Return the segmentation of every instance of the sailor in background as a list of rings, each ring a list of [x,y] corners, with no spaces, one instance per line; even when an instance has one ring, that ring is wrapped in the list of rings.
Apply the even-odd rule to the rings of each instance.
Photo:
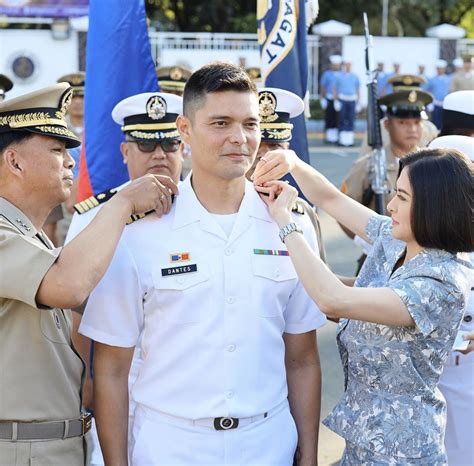
[[[320,81],[320,97],[321,107],[325,112],[325,142],[334,144],[338,142],[338,115],[334,105],[335,96],[334,92],[336,80],[340,72],[342,57],[339,55],[331,55],[329,58],[330,64],[330,68],[322,73]]]
[[[346,147],[350,147],[354,145],[354,126],[356,113],[360,97],[360,81],[357,75],[352,72],[352,63],[345,59],[341,71],[338,75],[335,82],[335,95],[337,100],[340,104],[339,121],[339,145]]]
[[[183,66],[177,65],[175,66],[158,67],[156,70],[160,91],[181,96],[183,95],[184,89],[186,82],[192,73],[189,69]]]
[[[433,105],[432,120],[438,129],[440,129],[442,125],[442,115],[443,101],[450,91],[451,81],[451,75],[446,74],[447,61],[440,59],[436,61],[436,75],[429,79],[426,89],[429,92],[433,95]]]
[[[455,61],[458,61],[456,65],[456,69],[452,77],[451,85],[450,90],[452,92],[466,90],[474,90],[474,80],[473,57],[465,57],[464,60],[456,57]]]

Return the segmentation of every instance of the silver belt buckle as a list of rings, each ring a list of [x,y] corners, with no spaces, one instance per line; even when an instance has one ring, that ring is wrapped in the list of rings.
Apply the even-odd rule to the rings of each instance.
[[[238,427],[239,421],[237,418],[227,417],[221,417],[219,418],[215,418],[214,421],[214,426],[215,430],[227,430],[234,429]]]

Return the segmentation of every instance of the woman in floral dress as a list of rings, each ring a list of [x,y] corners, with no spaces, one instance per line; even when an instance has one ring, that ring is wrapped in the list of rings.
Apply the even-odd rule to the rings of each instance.
[[[473,252],[472,212],[473,170],[471,161],[458,151],[424,150],[401,159],[395,198],[387,205],[391,218],[379,215],[341,193],[322,175],[303,162],[291,151],[275,151],[266,155],[257,167],[253,178],[257,190],[270,196],[263,196],[272,216],[282,229],[284,240],[298,274],[308,293],[328,316],[340,319],[337,339],[345,374],[345,394],[323,423],[347,440],[341,465],[442,465],[447,463],[444,445],[446,409],[444,399],[437,388],[438,381],[460,325],[472,278],[472,267],[461,252]],[[307,198],[356,234],[374,245],[353,287],[344,285],[314,254],[298,230],[288,226],[292,221],[290,212],[298,191],[281,181],[272,181],[290,171]]]

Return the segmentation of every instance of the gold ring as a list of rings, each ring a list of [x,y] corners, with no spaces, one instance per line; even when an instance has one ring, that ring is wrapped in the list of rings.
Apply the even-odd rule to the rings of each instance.
[[[267,159],[263,156],[259,159],[262,161],[267,162]]]

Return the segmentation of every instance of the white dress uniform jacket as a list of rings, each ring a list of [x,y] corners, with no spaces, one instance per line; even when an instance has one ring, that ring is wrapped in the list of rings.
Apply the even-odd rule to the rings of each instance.
[[[448,457],[449,466],[463,466],[474,463],[474,351],[466,355],[453,350],[450,355],[441,377],[439,387],[447,403],[447,421],[445,439],[446,452]],[[474,332],[474,281],[460,329],[460,331]],[[474,263],[474,253],[470,253],[471,262]]]
[[[277,254],[287,250],[278,237],[279,228],[272,220],[265,205],[250,183],[246,181],[245,194],[229,239],[210,213],[201,205],[195,195],[189,177],[179,187],[179,193],[170,213],[159,220],[153,214],[126,227],[109,269],[89,299],[80,330],[86,336],[111,346],[134,347],[140,339],[143,364],[131,393],[135,401],[146,408],[182,418],[193,419],[226,416],[241,418],[259,415],[282,403],[287,397],[283,333],[303,333],[322,326],[326,319],[304,290],[288,256]],[[314,229],[307,217],[295,215],[295,221],[303,228],[305,236],[316,251]]]

